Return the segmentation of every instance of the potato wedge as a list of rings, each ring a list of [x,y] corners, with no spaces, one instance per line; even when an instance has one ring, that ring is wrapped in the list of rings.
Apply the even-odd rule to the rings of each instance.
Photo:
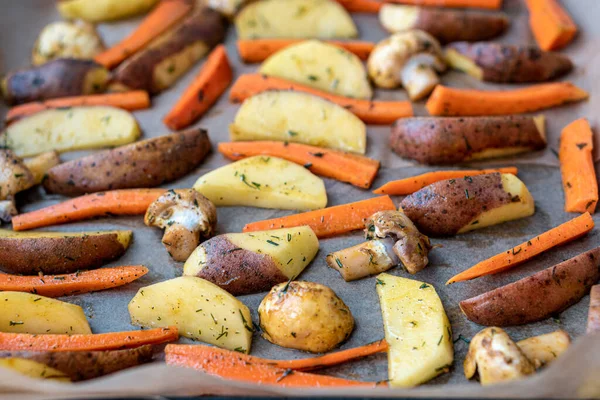
[[[69,58],[90,60],[105,49],[101,39],[96,32],[94,25],[80,21],[74,22],[60,21],[46,25],[40,33],[34,45],[32,52],[32,65],[40,65],[59,58]]]
[[[354,54],[340,47],[315,40],[310,40],[286,47],[266,59],[261,66],[259,72],[264,75],[273,76],[296,82],[328,92],[342,96],[361,99],[372,99],[373,92],[368,79],[367,72],[361,60]]]
[[[92,22],[100,22],[109,21],[127,18],[149,11],[159,0],[129,0],[125,1],[121,0],[60,0],[57,4],[58,12],[66,19],[80,19]]]
[[[249,3],[250,0],[199,0],[203,5],[217,11],[226,17],[232,19],[237,13],[245,4]]]
[[[277,91],[268,91],[251,97],[244,101],[237,113],[234,122],[229,128],[231,141],[277,140],[308,144],[362,154],[366,153],[366,126],[359,118],[342,107],[315,96],[299,92]]]
[[[477,117],[464,118],[454,117],[435,118],[431,117],[422,117],[401,119],[395,122],[392,128],[390,139],[390,145],[393,151],[404,158],[412,159],[425,164],[451,164],[468,161],[509,156],[535,150],[540,150],[546,148],[545,119],[543,115],[534,117],[524,116]]]
[[[233,233],[217,236],[201,244],[192,254],[184,265],[183,275],[190,276],[196,276],[207,280],[235,295],[240,295],[268,291],[275,285],[296,278],[314,258],[319,248],[318,239],[309,226],[298,227],[247,233]]]
[[[556,359],[567,350],[571,343],[568,333],[562,330],[558,330],[550,333],[532,337],[516,342],[523,354],[533,363],[537,370],[538,369],[550,363]]]
[[[61,161],[57,152],[55,151],[51,151],[44,153],[40,154],[37,156],[30,158],[24,160],[25,165],[29,170],[33,176],[33,180],[35,185],[41,184],[45,177],[48,171],[55,166],[59,165]]]
[[[88,60],[70,59],[55,59],[40,66],[9,72],[3,79],[0,85],[1,91],[7,104],[12,105],[61,97],[85,95],[100,93],[106,89],[110,77],[108,70],[93,61]]]
[[[70,109],[55,109],[43,111],[18,121],[6,128],[0,135],[0,145],[12,149],[17,156],[28,157],[51,151],[64,152],[124,145],[135,141],[141,134],[137,121],[129,112],[113,107],[98,106],[96,107],[74,107]]]
[[[327,204],[327,195],[322,179],[313,174],[307,169],[294,163],[275,157],[254,156],[235,162],[212,171],[200,177],[194,185],[194,189],[201,193],[217,206],[251,206],[256,207],[295,210],[311,210],[324,208]]]
[[[543,320],[562,311],[576,303],[588,293],[590,289],[600,278],[600,246],[518,281],[460,302],[460,308],[470,321],[487,326],[514,326]]]
[[[35,294],[5,291],[0,293],[0,331],[14,333],[45,334],[91,334],[92,332],[83,310],[80,306],[41,296]]]
[[[334,1],[328,0],[261,0],[250,4],[242,9],[235,20],[238,39],[271,38],[351,38],[358,35],[357,29],[351,17],[341,5]]]
[[[573,69],[573,64],[568,57],[558,53],[541,51],[538,47],[528,46],[507,45],[498,43],[472,43],[461,42],[450,44],[446,51],[446,60],[451,67],[469,74],[480,80],[499,83],[520,83],[543,82],[563,76]]]
[[[145,327],[163,327],[176,326],[181,336],[201,341],[221,347],[246,353],[250,353],[253,329],[250,311],[244,304],[227,292],[210,282],[196,277],[184,276],[141,288],[129,304],[129,312],[133,324]]]
[[[70,382],[69,377],[63,373],[42,363],[27,359],[21,358],[2,358],[0,361],[0,369],[5,368],[29,377],[47,380],[53,380],[61,382]]]
[[[591,288],[590,295],[590,303],[588,315],[587,326],[587,333],[600,332],[600,285],[596,285]]]
[[[121,189],[155,187],[182,177],[198,166],[204,159],[211,149],[211,145],[207,132],[199,127],[185,131],[149,139],[91,155],[83,158],[64,163],[49,170],[43,186],[50,193],[56,193],[64,195],[73,196],[102,191]]]
[[[395,387],[411,387],[424,383],[437,376],[449,370],[454,358],[454,352],[451,326],[447,317],[440,299],[437,294],[434,287],[426,283],[382,273],[376,278],[376,287],[380,302],[382,313],[386,340],[389,344],[388,357],[388,374],[390,386]]]
[[[216,11],[206,8],[201,8],[180,23],[174,28],[151,42],[147,48],[129,58],[114,71],[113,80],[116,84],[115,88],[121,90],[145,90],[152,94],[156,94],[170,87],[197,62],[209,52],[212,48],[223,40],[225,33],[225,23],[221,15]]]
[[[501,223],[530,216],[535,212],[534,200],[524,183],[515,176],[511,174],[492,173],[470,177],[441,181],[430,185],[408,196],[399,205],[422,233],[437,236],[443,236],[463,233]]]
[[[124,254],[132,240],[132,231],[80,232],[17,232],[0,229],[0,253],[4,255],[0,260],[0,268],[8,273],[23,275],[36,275],[40,273],[47,275],[69,274],[81,270],[97,268],[118,258]]]

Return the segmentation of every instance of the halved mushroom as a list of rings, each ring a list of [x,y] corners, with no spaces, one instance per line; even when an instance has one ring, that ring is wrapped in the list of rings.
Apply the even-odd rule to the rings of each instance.
[[[186,261],[187,259],[200,243],[202,239],[208,239],[213,235],[216,227],[217,219],[216,208],[212,202],[198,192],[192,189],[170,190],[152,203],[146,212],[144,221],[147,226],[154,226],[165,229],[162,242],[173,259],[177,261]]]
[[[14,204],[14,196],[19,192],[32,187],[35,183],[34,177],[22,160],[14,154],[11,150],[5,149],[0,150],[0,220],[4,222],[10,222],[13,216],[17,214],[17,210]]]
[[[556,359],[567,350],[570,345],[571,341],[568,333],[562,330],[558,330],[550,333],[532,337],[517,342],[518,346],[526,357],[533,363],[536,369],[538,369],[550,363]]]

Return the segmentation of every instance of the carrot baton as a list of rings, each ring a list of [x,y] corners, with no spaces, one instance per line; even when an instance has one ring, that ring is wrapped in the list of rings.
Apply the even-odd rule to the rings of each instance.
[[[594,222],[590,214],[586,213],[562,224],[530,240],[481,262],[451,278],[446,284],[475,279],[482,276],[493,274],[507,270],[517,266],[552,248],[574,240],[581,237],[591,231],[594,226]]]
[[[298,214],[267,220],[255,222],[248,224],[243,228],[243,232],[249,232],[309,225],[313,230],[318,238],[324,238],[346,233],[354,230],[363,229],[366,219],[378,211],[391,210],[397,209],[389,196],[382,196],[356,202]]]
[[[178,340],[179,335],[176,327],[170,327],[145,330],[106,333],[98,334],[77,334],[73,335],[61,334],[38,334],[6,333],[0,332],[0,351],[16,351],[20,350],[31,351],[100,351],[133,348],[145,345],[156,345]]]
[[[4,274],[0,274],[0,291],[12,291],[33,293],[48,297],[59,297],[105,290],[114,288],[126,285],[138,279],[147,274],[148,270],[145,266],[121,266],[123,267],[104,268],[95,270],[78,272],[73,274],[33,276],[27,276]]]
[[[79,197],[34,211],[15,216],[12,220],[14,231],[20,231],[73,222],[109,215],[144,215],[149,205],[165,192],[165,189],[127,189],[96,193]]]
[[[242,60],[247,63],[256,63],[264,61],[270,56],[280,50],[291,45],[301,42],[304,39],[246,39],[237,41],[238,52]],[[354,54],[363,60],[367,60],[371,52],[375,48],[375,43],[364,41],[326,41],[327,43],[341,47]]]
[[[377,174],[380,165],[379,161],[362,156],[308,145],[273,141],[256,141],[254,142],[239,142],[219,143],[218,150],[226,157],[234,161],[257,155],[267,155],[282,158],[304,166],[316,174],[352,184],[358,187],[368,189],[371,185]]]
[[[381,0],[337,0],[347,11],[352,12],[377,13],[385,2]]]
[[[423,6],[443,7],[452,8],[475,8],[492,9],[496,10],[502,8],[502,0],[385,0],[384,2]]]
[[[569,15],[560,5],[556,0],[527,0],[526,3],[530,14],[529,23],[534,36],[540,48],[544,50],[556,50],[564,47],[572,41],[578,30],[577,26]]]
[[[507,115],[531,112],[560,105],[571,102],[575,102],[587,99],[589,96],[587,92],[568,82],[558,82],[534,85],[524,88],[501,91],[486,91],[471,89],[458,89],[437,85],[426,104],[427,111],[434,116],[469,116],[492,115]]]

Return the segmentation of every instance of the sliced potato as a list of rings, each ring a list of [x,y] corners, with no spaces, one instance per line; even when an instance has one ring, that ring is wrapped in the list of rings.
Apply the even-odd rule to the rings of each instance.
[[[380,301],[383,318],[386,340],[389,344],[388,357],[388,373],[391,387],[409,387],[421,384],[447,371],[452,364],[454,355],[451,326],[447,317],[440,299],[433,286],[426,283],[383,273],[377,276],[376,286]]]
[[[61,382],[71,382],[68,376],[62,372],[46,365],[42,363],[27,359],[21,358],[2,358],[0,361],[0,368],[6,368],[12,370],[28,377],[49,380],[55,380]]]
[[[182,336],[201,341],[221,347],[246,353],[250,352],[253,329],[250,311],[245,305],[230,294],[212,283],[201,278],[185,276],[158,283],[141,289],[129,304],[129,312],[133,324],[148,328],[176,326]]]
[[[79,21],[75,22],[59,21],[47,25],[40,33],[32,51],[32,65],[40,65],[52,60],[59,58],[92,59],[105,49],[101,39],[96,32],[94,25]]]
[[[247,158],[214,170],[200,177],[194,185],[194,189],[198,191],[210,200],[217,206],[251,206],[255,207],[297,210],[310,210],[324,208],[327,204],[327,196],[322,179],[314,175],[307,169],[294,163],[275,157],[256,156]]]
[[[196,249],[185,263],[183,275],[196,276],[208,280],[235,295],[247,294],[266,291],[275,285],[297,277],[313,259],[318,251],[319,245],[318,239],[310,227],[306,226],[301,227],[272,230],[249,233],[233,233],[217,236],[203,243]]]
[[[588,314],[587,326],[586,333],[592,333],[600,331],[600,285],[595,285],[591,288],[590,295],[590,302]]]
[[[41,296],[35,294],[5,291],[0,293],[0,332],[39,334],[91,334],[92,332],[83,310],[80,306]]]
[[[20,157],[28,157],[51,151],[63,152],[123,145],[135,141],[141,134],[137,121],[129,112],[117,108],[102,106],[95,107],[74,107],[70,109],[55,109],[43,111],[18,121],[6,128],[0,135],[0,144],[11,149]]]
[[[261,74],[278,77],[293,81],[335,94],[347,97],[362,99],[370,99],[373,94],[368,78],[367,72],[360,59],[352,53],[340,47],[322,42],[313,40],[303,42],[289,46],[277,52],[264,61],[260,69]]]
[[[268,91],[246,99],[237,113],[233,124],[229,126],[231,141],[277,140],[301,143],[363,154],[366,152],[366,126],[359,118],[342,107],[315,96],[300,92],[282,91]]]
[[[152,8],[159,0],[61,0],[57,4],[58,11],[66,19],[80,19],[92,22],[98,22],[109,21],[127,18],[146,12]]]
[[[567,350],[571,343],[568,333],[562,330],[557,330],[557,331],[541,335],[528,338],[517,342],[517,344],[526,357],[533,363],[536,368],[539,368],[548,364],[556,359]]]
[[[261,0],[248,5],[237,15],[235,22],[238,38],[242,39],[265,38],[352,38],[358,35],[357,29],[351,17],[341,5],[334,1],[328,0]]]
[[[34,184],[41,184],[49,170],[61,163],[58,153],[54,151],[43,153],[37,156],[30,158],[24,160],[25,165],[33,175]]]

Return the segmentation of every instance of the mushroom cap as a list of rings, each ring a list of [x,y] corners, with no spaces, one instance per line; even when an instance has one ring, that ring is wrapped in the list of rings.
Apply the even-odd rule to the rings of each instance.
[[[34,185],[34,178],[31,172],[26,166],[21,158],[17,157],[11,150],[4,149],[0,151],[0,200],[4,200],[10,198],[19,192],[27,189]]]

